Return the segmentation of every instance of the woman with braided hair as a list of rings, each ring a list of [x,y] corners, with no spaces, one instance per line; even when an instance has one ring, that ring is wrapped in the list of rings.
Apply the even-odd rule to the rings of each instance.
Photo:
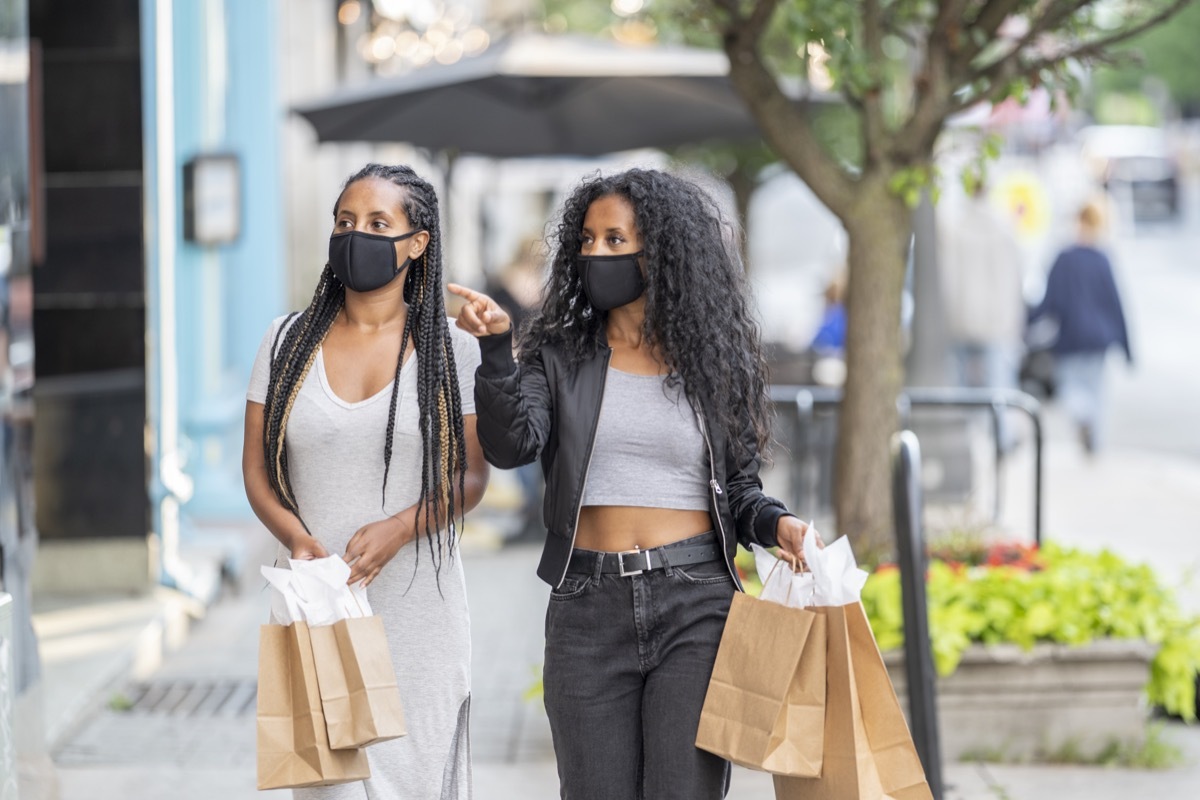
[[[487,483],[487,466],[476,436],[472,375],[480,359],[475,339],[447,325],[442,283],[442,246],[437,198],[431,186],[407,167],[368,164],[347,181],[335,204],[328,260],[308,308],[274,321],[260,346],[247,395],[243,468],[247,496],[257,516],[280,542],[280,560],[317,558],[340,552],[351,567],[350,583],[363,582],[374,611],[382,617],[405,706],[407,736],[367,748],[372,777],[359,783],[294,791],[299,800],[357,800],[395,798],[407,800],[456,800],[471,797],[468,730],[470,646],[463,569],[454,549],[461,519],[480,500]]]
[[[488,296],[451,284],[448,289],[466,299],[456,324],[480,339],[482,358],[475,385],[480,441],[490,463],[507,469],[540,459],[546,479],[544,517],[548,530],[538,575],[552,587],[546,621],[544,696],[556,753],[562,797],[574,800],[713,800],[725,796],[729,764],[695,747],[699,716],[737,581],[733,560],[737,543],[777,546],[800,561],[808,527],[763,491],[757,472],[770,425],[764,362],[736,244],[712,199],[691,182],[659,171],[632,170],[583,182],[565,202],[552,247],[551,274],[542,306],[521,332],[519,360],[513,359],[510,316]]]

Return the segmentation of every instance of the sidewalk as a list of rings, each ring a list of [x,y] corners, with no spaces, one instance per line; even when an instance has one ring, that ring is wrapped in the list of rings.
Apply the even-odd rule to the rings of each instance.
[[[227,594],[194,623],[187,637],[178,636],[191,608],[179,596],[164,590],[144,599],[94,598],[71,606],[55,598],[41,598],[36,616],[45,664],[47,722],[64,800],[183,800],[218,797],[227,800],[290,796],[285,792],[258,793],[254,789],[254,684],[258,626],[266,617],[266,602],[255,566],[273,558],[273,543],[263,531],[248,525],[240,531],[247,543],[247,566],[239,594]],[[472,727],[476,796],[480,800],[556,797],[557,785],[548,725],[539,704],[522,696],[536,680],[542,659],[542,632],[547,589],[534,575],[538,548],[526,545],[498,548],[485,514],[463,541],[474,649]],[[1087,547],[1109,546],[1133,559],[1148,560],[1177,577],[1200,558],[1196,498],[1200,497],[1200,465],[1133,451],[1111,452],[1095,463],[1084,463],[1069,441],[1048,445],[1046,537]],[[1186,751],[1187,766],[1162,772],[1073,767],[948,764],[946,800],[1126,800],[1130,797],[1190,798],[1200,785],[1200,726],[1170,725],[1166,734]],[[774,798],[769,777],[737,768],[730,797],[745,800]],[[1027,482],[1018,459],[1012,462],[1006,514],[1019,521],[1031,518],[1019,487]]]
[[[1180,456],[1132,449],[1105,451],[1095,460],[1084,456],[1080,447],[1054,440],[1048,445],[1045,456],[1044,518],[1043,522],[1044,540],[1087,549],[1107,548],[1129,560],[1147,563],[1178,591],[1181,601],[1192,611],[1200,614],[1200,463]],[[1010,462],[1004,475],[1007,489],[1002,520],[1012,530],[1028,530],[1032,516],[1032,454],[1027,447]]]

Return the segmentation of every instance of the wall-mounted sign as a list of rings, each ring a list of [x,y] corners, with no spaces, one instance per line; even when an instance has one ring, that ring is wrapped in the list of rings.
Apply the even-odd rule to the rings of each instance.
[[[183,170],[184,239],[203,245],[227,244],[236,240],[240,234],[241,195],[240,162],[235,154],[208,154],[194,157],[185,164]]]

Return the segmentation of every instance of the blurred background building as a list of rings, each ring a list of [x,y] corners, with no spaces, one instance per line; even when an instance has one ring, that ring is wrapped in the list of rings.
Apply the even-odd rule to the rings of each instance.
[[[282,304],[285,267],[280,229],[275,7],[269,3],[146,2],[113,0],[84,4],[36,0],[7,4],[27,14],[32,82],[31,110],[34,229],[44,242],[44,256],[34,267],[34,333],[37,373],[34,471],[41,550],[35,582],[49,589],[139,589],[159,580],[205,592],[176,558],[180,529],[187,530],[182,505],[207,514],[241,514],[244,503],[237,475],[241,377],[250,364],[246,344]]]
[[[343,86],[436,60],[446,63],[487,48],[498,17],[518,25],[533,3],[398,4],[320,0],[241,3],[218,0],[104,0],[83,4],[53,0],[3,0],[3,164],[0,274],[3,278],[5,453],[31,449],[4,462],[21,466],[31,498],[20,507],[31,555],[39,534],[41,558],[25,560],[36,585],[48,591],[139,590],[161,581],[201,597],[214,591],[213,570],[200,571],[179,557],[196,523],[222,520],[247,516],[239,466],[244,387],[257,342],[272,317],[305,303],[324,260],[328,208],[343,179],[366,160],[413,161],[437,182],[449,175],[441,155],[396,145],[317,145],[309,124],[287,112],[294,101],[328,95]],[[490,221],[490,232],[458,224],[450,270],[457,279],[480,282],[487,268],[497,269],[547,213],[552,191],[570,182],[554,164],[512,171],[467,159],[446,199],[457,219]],[[481,197],[499,182],[505,189],[491,196],[496,212],[480,217]],[[217,567],[236,567],[236,552],[217,557]]]

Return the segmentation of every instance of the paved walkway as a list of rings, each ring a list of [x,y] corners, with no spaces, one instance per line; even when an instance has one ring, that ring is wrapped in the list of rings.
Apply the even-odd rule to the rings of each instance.
[[[266,617],[265,596],[255,569],[248,568],[238,594],[227,594],[183,637],[178,635],[190,604],[165,589],[148,598],[40,599],[36,620],[46,664],[44,681],[48,724],[62,800],[186,800],[217,797],[227,800],[288,796],[284,792],[259,793],[254,790],[254,714],[252,701],[258,626]],[[534,575],[537,548],[526,545],[497,548],[493,522],[482,518],[468,538],[465,557],[473,626],[473,737],[476,795],[480,800],[551,798],[558,794],[548,725],[539,704],[524,697],[539,675],[546,588]],[[1134,451],[1112,452],[1094,463],[1084,462],[1063,439],[1047,452],[1047,530],[1060,539],[1087,546],[1107,545],[1134,558],[1148,558],[1178,578],[1200,555],[1195,503],[1200,494],[1200,467]],[[1127,800],[1132,797],[1193,798],[1200,783],[1200,729],[1171,724],[1165,734],[1185,750],[1188,765],[1164,773],[1080,767],[948,765],[946,800]],[[738,769],[730,797],[742,800],[773,798],[769,776]],[[273,548],[267,534],[245,527],[248,565],[271,560]],[[1028,519],[1013,461],[1008,514]]]

